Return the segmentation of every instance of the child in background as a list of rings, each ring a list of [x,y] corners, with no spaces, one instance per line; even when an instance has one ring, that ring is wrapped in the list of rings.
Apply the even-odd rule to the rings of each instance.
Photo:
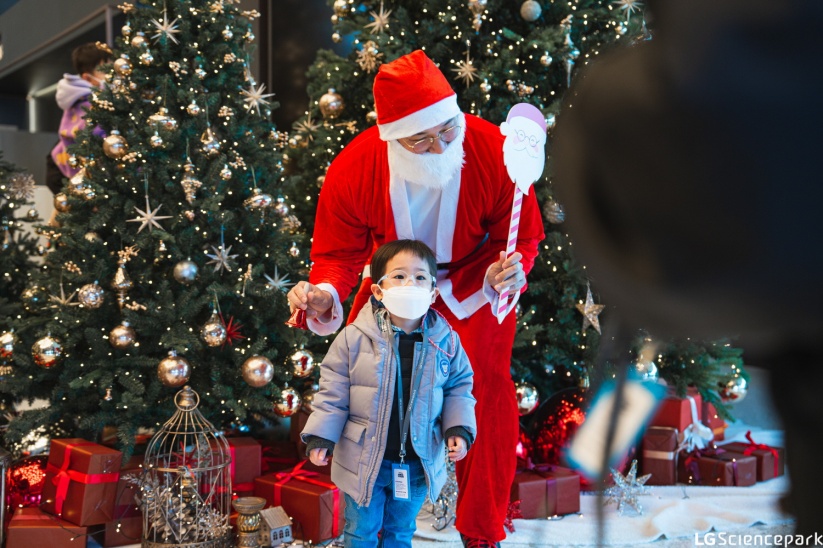
[[[371,276],[378,281],[371,286],[373,298],[335,339],[321,366],[320,390],[315,396],[312,413],[302,433],[310,460],[316,465],[325,465],[334,451],[331,476],[346,498],[344,540],[346,548],[376,547],[380,540],[385,547],[411,546],[417,516],[427,495],[435,501],[446,480],[446,455],[453,462],[464,458],[476,434],[475,400],[471,393],[473,372],[457,335],[440,315],[429,308],[439,293],[435,286],[436,260],[430,248],[420,241],[398,240],[382,245],[371,258]]]

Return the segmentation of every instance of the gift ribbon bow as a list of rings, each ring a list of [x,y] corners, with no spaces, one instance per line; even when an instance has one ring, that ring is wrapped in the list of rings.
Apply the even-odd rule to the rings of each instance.
[[[296,479],[332,490],[333,494],[333,513],[332,536],[335,537],[339,536],[339,500],[340,496],[338,487],[332,483],[328,483],[314,478],[320,475],[316,472],[301,470],[307,461],[304,460],[288,471],[279,472],[275,474],[276,481],[274,487],[274,506],[281,505],[281,489],[284,484],[293,479]]]
[[[684,429],[684,430],[678,437],[679,445],[677,451],[685,450],[687,452],[704,449],[714,438],[714,432],[708,427],[702,424],[698,417],[696,403],[693,397],[687,396],[691,407],[692,423]]]
[[[751,435],[751,431],[747,431],[745,436],[749,443],[749,446],[744,450],[743,454],[748,456],[757,450],[766,450],[771,452],[774,458],[774,477],[778,477],[779,465],[779,453],[777,449],[768,445],[755,443]]]
[[[55,498],[55,510],[57,515],[62,515],[62,510],[71,480],[85,484],[96,484],[113,482],[117,482],[119,478],[119,471],[110,473],[106,473],[88,474],[69,469],[72,451],[73,448],[84,446],[93,446],[98,444],[87,442],[83,442],[74,444],[67,444],[64,450],[62,464],[58,467],[50,462],[47,466],[47,474],[54,474],[52,481],[57,487]]]
[[[511,533],[515,533],[515,529],[512,519],[520,519],[524,517],[520,509],[521,500],[518,499],[509,503],[506,513],[506,516],[504,522],[504,527]]]

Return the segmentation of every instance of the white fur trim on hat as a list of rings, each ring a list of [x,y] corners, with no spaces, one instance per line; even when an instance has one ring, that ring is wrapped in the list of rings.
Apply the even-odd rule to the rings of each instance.
[[[382,124],[378,124],[380,138],[385,141],[389,141],[411,136],[444,123],[461,113],[458,103],[456,93],[444,99],[392,122]]]

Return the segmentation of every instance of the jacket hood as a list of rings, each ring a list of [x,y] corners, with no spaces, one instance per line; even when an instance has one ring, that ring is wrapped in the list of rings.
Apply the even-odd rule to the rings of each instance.
[[[376,308],[373,304],[373,299],[370,298],[360,311],[356,319],[352,324],[367,336],[376,341],[381,341],[386,339],[385,333],[381,330],[376,317],[376,313],[386,314],[386,323],[388,326],[388,312],[381,305],[379,310],[376,312]],[[430,308],[426,315],[426,337],[434,341],[439,341],[452,331],[451,327],[446,320],[441,317],[434,309]]]
[[[64,74],[64,77],[57,83],[56,101],[59,107],[64,110],[67,110],[80,100],[83,100],[90,96],[93,90],[92,84],[82,79],[79,75],[69,74]]]

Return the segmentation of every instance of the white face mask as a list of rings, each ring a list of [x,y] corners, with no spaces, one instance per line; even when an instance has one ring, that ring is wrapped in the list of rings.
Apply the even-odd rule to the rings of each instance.
[[[431,305],[432,297],[432,291],[427,289],[411,285],[392,287],[382,290],[383,294],[382,303],[390,313],[404,319],[418,319],[425,315]]]

